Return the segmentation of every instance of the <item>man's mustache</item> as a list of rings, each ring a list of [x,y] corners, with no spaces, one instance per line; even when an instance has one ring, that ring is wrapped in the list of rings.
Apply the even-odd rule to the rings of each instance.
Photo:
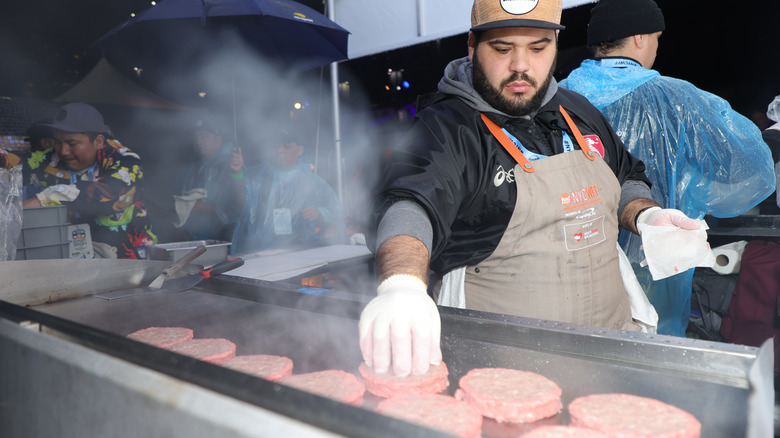
[[[515,72],[508,78],[501,82],[501,88],[505,87],[511,83],[521,80],[526,82],[536,89],[537,85],[536,81],[526,74],[522,73]]]

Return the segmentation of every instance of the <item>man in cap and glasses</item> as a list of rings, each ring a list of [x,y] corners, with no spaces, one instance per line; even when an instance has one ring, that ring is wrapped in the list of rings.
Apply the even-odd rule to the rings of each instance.
[[[419,374],[441,361],[439,310],[428,294],[428,285],[440,305],[620,329],[640,331],[640,321],[634,320],[619,267],[618,226],[637,231],[637,222],[697,229],[702,225],[676,211],[663,210],[648,215],[648,208],[655,207],[641,162],[629,154],[602,114],[582,96],[559,88],[553,76],[562,8],[561,0],[474,0],[467,56],[449,63],[435,93],[424,98],[404,144],[394,150],[375,201],[374,217],[376,232],[369,243],[375,250],[379,281],[377,296],[364,308],[359,325],[361,350],[366,364],[379,373],[390,371],[396,375]],[[646,301],[642,317],[649,326],[654,322]]]
[[[630,152],[645,163],[647,176],[652,183],[652,197],[666,208],[679,209],[689,217],[700,219],[708,212],[717,217],[737,216],[754,207],[772,193],[775,187],[774,162],[758,128],[752,121],[733,110],[728,102],[685,81],[663,76],[652,69],[665,23],[662,11],[653,0],[602,0],[592,9],[587,31],[587,44],[593,58],[586,60],[561,83],[561,87],[573,90],[587,97],[604,115],[619,135]],[[654,281],[649,268],[640,264],[645,259],[641,237],[623,228],[619,241],[630,261],[643,288],[659,314],[658,333],[685,337],[691,313],[691,297],[694,269],[689,269],[676,275]]]
[[[70,103],[61,107],[51,122],[45,125],[51,129],[55,140],[53,149],[32,152],[29,156],[0,155],[0,164],[10,167],[19,163],[23,165],[24,185],[39,191],[23,202],[24,207],[67,205],[69,222],[74,224],[89,223],[96,252],[105,257],[128,258],[144,258],[145,245],[156,243],[156,236],[152,233],[148,215],[143,202],[143,173],[139,156],[113,138],[100,113],[93,107],[84,103]]]

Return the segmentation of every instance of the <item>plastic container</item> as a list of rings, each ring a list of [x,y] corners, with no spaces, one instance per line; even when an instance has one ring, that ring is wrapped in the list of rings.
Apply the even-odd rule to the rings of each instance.
[[[67,210],[66,206],[47,206],[39,207],[24,208],[22,212],[23,226],[17,243],[16,260],[70,258],[70,237],[68,233]]]
[[[23,208],[23,228],[33,228],[66,224],[67,222],[67,208],[61,204],[57,206],[33,207]]]
[[[70,253],[69,248],[69,242],[64,242],[66,243],[29,248],[17,248],[15,260],[51,259],[56,259],[69,258]]]
[[[211,266],[217,263],[227,260],[229,248],[232,243],[214,240],[201,240],[199,241],[192,241],[176,242],[152,245],[147,245],[147,257],[151,260],[159,260],[175,262],[199,245],[205,245],[207,250],[192,262],[206,267]]]
[[[25,248],[46,246],[63,243],[69,243],[68,228],[68,223],[63,223],[65,224],[31,228],[23,227],[17,244],[17,248]]]

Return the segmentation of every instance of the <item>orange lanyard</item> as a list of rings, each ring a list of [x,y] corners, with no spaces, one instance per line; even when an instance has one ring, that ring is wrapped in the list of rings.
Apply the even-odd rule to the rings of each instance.
[[[529,173],[534,173],[534,167],[530,162],[515,145],[509,138],[505,132],[494,122],[487,117],[484,113],[481,113],[481,118],[491,132],[504,148],[515,160],[523,170]],[[578,144],[585,155],[591,161],[595,160],[595,155],[590,149],[579,130],[563,107],[559,105],[560,111],[569,127],[572,131]]]

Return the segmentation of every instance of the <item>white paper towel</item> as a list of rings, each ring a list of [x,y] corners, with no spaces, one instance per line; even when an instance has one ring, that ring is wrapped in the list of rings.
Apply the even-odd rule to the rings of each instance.
[[[715,263],[712,268],[714,270],[720,274],[725,275],[734,274],[739,272],[742,254],[748,242],[743,240],[731,243],[714,248],[713,252],[715,256]]]

